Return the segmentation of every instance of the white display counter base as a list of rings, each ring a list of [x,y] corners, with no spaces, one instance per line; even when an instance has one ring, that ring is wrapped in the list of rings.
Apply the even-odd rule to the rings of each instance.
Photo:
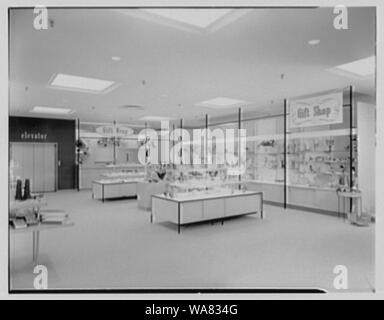
[[[181,225],[204,221],[217,220],[223,220],[230,217],[252,214],[259,214],[263,219],[263,192],[257,192],[245,191],[243,192],[239,191],[234,193],[198,194],[187,193],[183,196],[172,198],[162,195],[152,195],[151,223],[163,221],[168,221],[177,224],[179,234]]]
[[[293,207],[322,212],[326,212],[336,214],[338,213],[338,200],[336,191],[330,188],[326,188],[305,186],[294,186],[291,185],[287,187],[287,196],[288,206]],[[261,191],[264,193],[264,200],[272,204],[284,204],[284,186],[282,183],[266,182],[248,182],[247,185],[248,190]]]
[[[137,187],[138,207],[142,209],[149,210],[151,209],[152,201],[151,199],[152,195],[156,194],[160,194],[166,191],[166,183],[164,182],[152,182],[142,181],[144,182],[137,182]]]
[[[110,182],[93,181],[92,186],[92,199],[101,199],[104,203],[105,199],[119,198],[128,197],[137,197],[137,181]]]

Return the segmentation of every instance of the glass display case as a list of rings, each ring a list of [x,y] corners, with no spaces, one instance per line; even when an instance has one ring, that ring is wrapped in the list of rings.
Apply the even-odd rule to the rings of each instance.
[[[144,168],[142,165],[133,163],[125,163],[127,164],[110,165],[106,165],[105,167],[108,171],[103,172],[100,176],[100,180],[101,179],[107,180],[105,179],[114,180],[125,180],[140,179],[144,179],[146,175]]]
[[[200,166],[192,166],[180,168],[179,174],[174,176],[176,177],[169,183],[167,191],[170,195],[178,193],[199,192],[219,192],[238,189],[243,185],[238,176],[229,174],[228,173],[229,168],[225,166],[217,166],[213,165],[208,167]]]
[[[339,188],[347,188],[350,184],[350,139],[349,135],[324,135],[324,132],[321,136],[305,137],[300,137],[297,135],[289,139],[288,148],[288,167],[287,184],[290,186],[301,185],[299,186],[317,187],[327,189],[327,188],[335,190]],[[357,168],[356,157],[353,157],[353,168]],[[333,133],[330,130],[329,134]]]
[[[284,148],[283,139],[279,138],[272,138],[265,140],[259,140],[254,142],[255,146],[253,150],[247,150],[247,177],[253,180],[265,182],[277,182],[284,183]]]

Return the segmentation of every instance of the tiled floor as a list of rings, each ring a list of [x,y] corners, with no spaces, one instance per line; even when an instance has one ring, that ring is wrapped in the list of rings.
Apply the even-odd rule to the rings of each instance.
[[[75,227],[41,232],[39,263],[48,267],[48,285],[50,289],[66,288],[77,289],[116,288],[183,288],[190,287],[194,288],[315,287],[333,291],[334,269],[335,265],[345,265],[348,269],[348,288],[353,291],[372,291],[374,284],[374,224],[368,227],[356,227],[338,218],[308,212],[265,206],[266,217],[263,221],[254,215],[229,220],[224,225],[207,223],[188,226],[178,235],[175,226],[167,223],[150,224],[149,213],[138,209],[136,200],[123,200],[103,202],[91,199],[90,191],[61,191],[56,193],[47,194],[48,208],[65,209],[75,223]],[[13,234],[11,238],[11,288],[33,288],[32,234]]]

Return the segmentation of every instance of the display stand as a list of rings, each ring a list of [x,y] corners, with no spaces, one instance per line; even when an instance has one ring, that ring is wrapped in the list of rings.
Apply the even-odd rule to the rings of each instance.
[[[182,225],[205,221],[221,220],[222,222],[227,218],[237,216],[253,214],[259,214],[261,219],[263,219],[263,192],[242,191],[228,192],[218,193],[204,193],[200,192],[196,194],[190,193],[185,193],[172,198],[164,195],[153,195],[152,199],[151,222],[168,221],[177,224],[179,234]]]
[[[104,181],[101,180],[97,181],[93,181],[92,186],[92,199],[101,199],[103,203],[107,199],[111,199],[127,197],[137,197],[137,185],[138,181],[136,180],[128,181],[130,180],[124,181]]]
[[[161,194],[165,192],[166,190],[166,183],[164,182],[153,182],[143,181],[137,183],[137,189],[138,207],[145,210],[150,210],[152,205],[152,195],[157,194]]]

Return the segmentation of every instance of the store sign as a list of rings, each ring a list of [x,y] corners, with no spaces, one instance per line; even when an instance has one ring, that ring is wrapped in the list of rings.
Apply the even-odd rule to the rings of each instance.
[[[298,128],[316,126],[335,124],[343,122],[343,101],[342,92],[329,94],[306,99],[291,101],[289,106],[290,120],[290,128]]]
[[[104,136],[111,137],[120,137],[122,138],[130,136],[134,133],[133,129],[132,129],[128,127],[121,126],[115,125],[117,126],[111,125],[107,125],[105,126],[101,126],[96,128],[96,132]]]

